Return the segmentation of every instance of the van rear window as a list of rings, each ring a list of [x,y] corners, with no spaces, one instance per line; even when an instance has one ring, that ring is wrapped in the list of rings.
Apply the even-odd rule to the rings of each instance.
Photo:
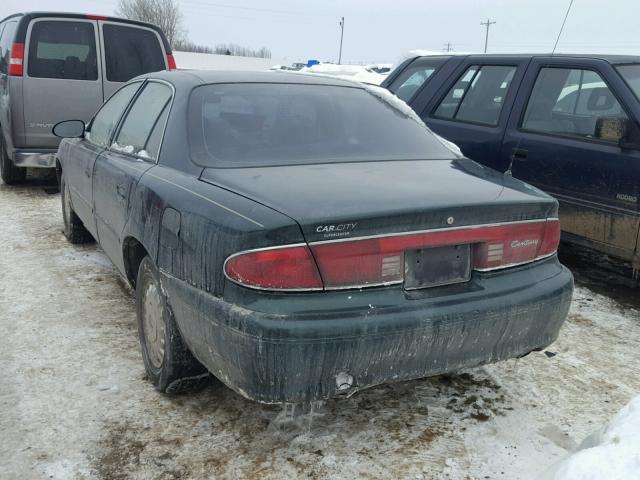
[[[150,30],[106,23],[103,27],[106,63],[106,75],[108,81],[119,82],[125,82],[141,74],[158,71],[166,69],[165,59],[159,38],[156,33]]]
[[[88,22],[74,21],[39,21],[33,24],[29,43],[28,64],[28,75],[32,77],[83,80],[98,80],[98,75],[94,24]]]

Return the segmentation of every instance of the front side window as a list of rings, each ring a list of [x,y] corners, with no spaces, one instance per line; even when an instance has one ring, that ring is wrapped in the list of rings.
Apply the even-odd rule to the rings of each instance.
[[[86,137],[89,141],[100,146],[107,147],[116,128],[120,118],[131,100],[141,85],[139,81],[126,86],[117,91],[103,106],[93,119]]]
[[[18,22],[7,22],[4,26],[0,40],[0,73],[4,74],[8,74],[8,68],[10,57],[10,52],[16,27]]]
[[[88,22],[70,21],[37,21],[33,25],[29,42],[28,61],[28,75],[32,77],[77,80],[98,80],[98,74],[94,24]]]
[[[627,116],[612,92],[598,73],[590,70],[547,67],[540,70],[532,91],[521,125],[523,129],[536,132],[574,136],[582,138],[617,142],[623,132],[612,132]]]
[[[429,79],[433,74],[447,59],[420,59],[415,61],[400,73],[388,88],[391,92],[407,103]]]
[[[123,122],[114,144],[110,147],[114,150],[152,160],[156,159],[159,151],[161,132],[163,128],[172,94],[171,88],[166,85],[155,82],[149,82],[136,99]]]
[[[166,69],[164,54],[161,47],[160,40],[156,33],[147,29],[106,23],[102,27],[104,42],[107,81],[120,82],[125,82],[141,74],[158,71]]]
[[[623,65],[616,67],[616,68],[625,81],[629,86],[632,90],[636,97],[640,100],[640,64],[632,64],[628,65]]]
[[[497,125],[508,90],[516,70],[515,66],[477,66],[470,66],[452,87],[434,112],[434,116],[441,118],[475,123],[493,126]]]
[[[216,84],[197,87],[191,92],[188,114],[189,142],[193,160],[201,166],[220,167],[278,165],[325,162],[452,158],[452,154],[405,104],[384,89],[319,85],[287,84]]]

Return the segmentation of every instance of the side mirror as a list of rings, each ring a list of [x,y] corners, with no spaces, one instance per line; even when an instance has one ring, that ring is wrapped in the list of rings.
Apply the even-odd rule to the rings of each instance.
[[[85,123],[81,120],[68,120],[57,123],[53,128],[52,133],[56,136],[62,138],[80,138],[84,137],[85,131]]]
[[[619,143],[626,138],[629,130],[628,120],[626,118],[612,117],[600,117],[596,119],[595,132],[595,138],[601,140],[615,143]]]

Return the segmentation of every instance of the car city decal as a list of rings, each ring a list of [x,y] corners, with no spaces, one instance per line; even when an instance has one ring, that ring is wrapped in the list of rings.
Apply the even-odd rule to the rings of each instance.
[[[355,230],[357,226],[357,222],[352,222],[350,223],[332,224],[324,225],[320,225],[316,226],[315,231],[322,234],[324,238],[332,238],[349,236]]]

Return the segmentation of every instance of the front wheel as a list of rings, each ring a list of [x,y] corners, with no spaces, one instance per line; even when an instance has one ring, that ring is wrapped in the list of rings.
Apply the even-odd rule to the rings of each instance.
[[[12,185],[24,182],[26,177],[26,168],[23,168],[15,166],[9,157],[2,135],[0,135],[0,176],[5,184]]]
[[[162,290],[158,270],[147,255],[142,261],[139,268],[136,284],[136,304],[138,331],[145,368],[149,377],[156,389],[164,393],[177,393],[193,389],[204,384],[210,376],[206,369],[195,359],[184,343],[182,339],[166,297]]]

